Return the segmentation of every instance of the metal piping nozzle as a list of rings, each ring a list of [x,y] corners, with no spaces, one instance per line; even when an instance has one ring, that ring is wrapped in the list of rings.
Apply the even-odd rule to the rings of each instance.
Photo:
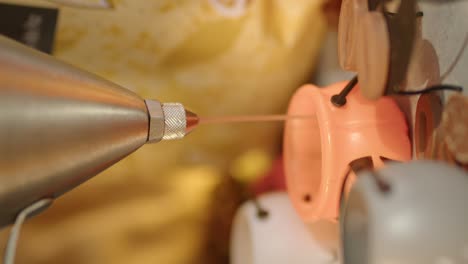
[[[179,103],[161,103],[155,100],[145,100],[147,107],[150,121],[149,122],[148,143],[154,143],[163,140],[168,140],[181,139],[197,126],[199,120],[196,114],[185,109],[183,105]]]
[[[163,140],[182,138],[198,124],[198,118],[180,104],[164,104],[154,100],[143,100],[137,94],[92,74],[81,70],[5,37],[0,36],[0,206],[0,228],[13,222],[19,213],[32,204],[43,199],[55,199],[89,179],[138,149],[146,143]]]

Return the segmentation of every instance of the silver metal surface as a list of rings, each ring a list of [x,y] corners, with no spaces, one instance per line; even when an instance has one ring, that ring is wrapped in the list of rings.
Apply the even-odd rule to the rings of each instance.
[[[162,109],[164,114],[164,118],[165,124],[164,131],[163,140],[170,140],[183,138],[186,134],[187,123],[186,118],[186,113],[185,109],[183,105],[179,103],[162,103]]]
[[[11,223],[22,209],[43,198],[56,197],[80,184],[126,156],[144,144],[148,138],[148,115],[145,102],[135,94],[116,85],[90,74],[83,72],[43,54],[0,36],[0,227]]]
[[[161,103],[155,100],[145,100],[149,116],[149,126],[148,139],[148,143],[154,143],[159,142],[163,138],[165,130],[165,124],[163,108]]]
[[[185,109],[183,105],[179,103],[161,103],[155,100],[144,100],[147,106],[149,117],[149,128],[148,143],[153,143],[158,142],[161,140],[166,140],[181,139],[195,128],[198,124],[199,119],[198,119],[197,115]]]
[[[369,171],[360,174],[348,197],[347,203],[341,212],[342,237],[344,264],[363,264],[392,263],[407,264],[448,263],[468,263],[468,212],[466,205],[468,198],[468,174],[461,169],[442,163],[426,161],[417,161],[409,163],[394,163],[377,172],[378,177],[373,176],[376,172]],[[377,178],[387,184],[389,188],[384,191],[378,186]]]

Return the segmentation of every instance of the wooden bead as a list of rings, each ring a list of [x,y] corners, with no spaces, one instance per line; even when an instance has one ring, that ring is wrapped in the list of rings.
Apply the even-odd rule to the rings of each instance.
[[[339,19],[338,28],[338,54],[340,66],[344,69],[350,71],[356,71],[356,37],[358,33],[358,29],[362,16],[369,12],[367,0],[343,0]]]
[[[374,100],[384,95],[389,71],[390,53],[390,49],[389,36],[385,19],[382,13],[373,11],[366,14],[362,17],[358,32],[356,55],[356,63],[359,79],[359,83],[363,96],[369,99]]]

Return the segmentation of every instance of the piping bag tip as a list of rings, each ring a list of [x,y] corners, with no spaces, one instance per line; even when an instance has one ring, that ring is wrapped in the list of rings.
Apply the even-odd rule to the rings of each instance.
[[[186,109],[185,108],[186,122],[186,126],[185,133],[186,135],[190,133],[191,131],[197,127],[200,121],[199,117],[194,113]]]

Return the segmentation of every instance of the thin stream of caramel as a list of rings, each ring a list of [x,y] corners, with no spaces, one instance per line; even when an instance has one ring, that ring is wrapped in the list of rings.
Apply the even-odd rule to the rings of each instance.
[[[311,120],[316,121],[315,115],[302,115],[304,116],[298,115],[241,115],[237,116],[231,116],[209,117],[199,117],[200,124],[211,124],[234,123],[257,122],[274,122],[285,121],[295,119],[307,119]]]

